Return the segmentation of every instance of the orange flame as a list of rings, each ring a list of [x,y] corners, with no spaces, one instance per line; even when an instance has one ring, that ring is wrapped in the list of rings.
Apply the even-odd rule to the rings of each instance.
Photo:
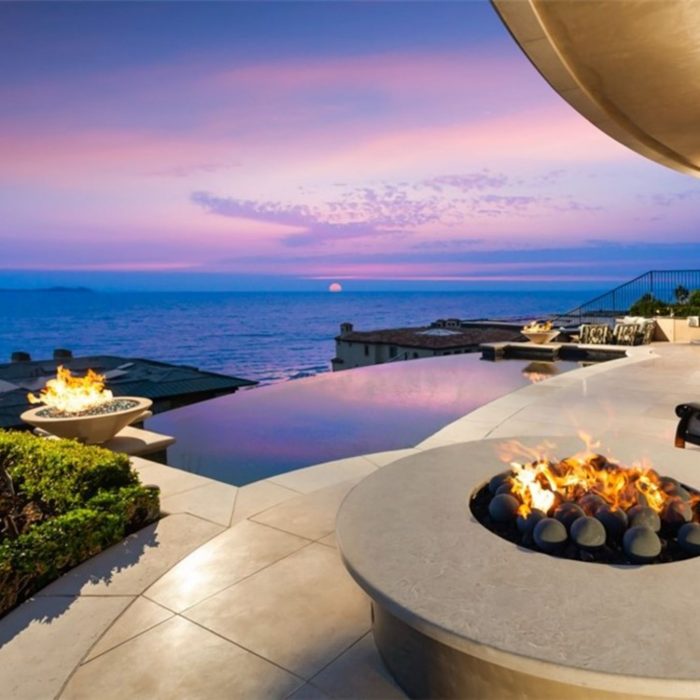
[[[501,457],[510,464],[512,472],[509,480],[511,491],[520,499],[519,515],[527,516],[535,508],[549,514],[561,501],[576,501],[587,493],[598,495],[613,508],[626,510],[638,504],[644,504],[660,513],[672,496],[665,492],[660,475],[648,465],[621,466],[618,462],[593,452],[600,445],[584,433],[578,433],[587,446],[585,450],[563,460],[555,460],[550,456],[553,446],[550,442],[532,449],[517,442],[509,442],[501,447]],[[516,455],[525,456],[527,462],[512,461]]]
[[[69,369],[58,365],[56,378],[49,380],[38,396],[32,393],[27,394],[28,401],[32,404],[42,403],[62,413],[73,414],[80,413],[92,409],[113,398],[113,393],[105,388],[105,377],[89,369],[84,377],[74,377]]]
[[[547,332],[552,330],[553,325],[552,321],[537,321],[533,320],[524,326],[522,330],[529,332]]]

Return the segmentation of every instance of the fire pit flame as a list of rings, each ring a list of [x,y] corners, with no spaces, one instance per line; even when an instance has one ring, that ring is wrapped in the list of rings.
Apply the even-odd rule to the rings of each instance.
[[[509,443],[504,446],[503,457],[511,466],[511,474],[508,480],[511,493],[520,500],[518,515],[527,516],[533,509],[549,514],[560,503],[568,501],[577,502],[587,494],[593,494],[603,499],[612,509],[627,510],[637,505],[644,505],[661,514],[669,501],[678,496],[649,465],[644,464],[625,467],[593,451],[599,445],[582,432],[581,437],[586,444],[586,449],[577,454],[560,461],[547,456],[553,446],[549,443],[534,451],[517,443]],[[525,463],[512,460],[513,455],[518,452],[531,461]]]
[[[90,369],[84,377],[74,377],[69,369],[58,365],[56,378],[49,380],[38,396],[32,393],[27,394],[28,401],[32,404],[44,403],[48,407],[62,414],[78,414],[95,408],[113,399],[113,393],[105,388],[106,378]]]
[[[596,452],[600,445],[584,434],[580,434],[587,447],[583,450],[562,460],[550,456],[555,445],[548,443],[533,449],[516,442],[501,444],[501,458],[509,464],[510,469],[495,475],[471,496],[470,507],[477,520],[505,539],[555,556],[616,564],[663,563],[700,555],[700,491],[668,476],[661,476],[647,461],[635,462],[628,466]]]
[[[515,442],[506,443],[502,448],[502,458],[511,466],[511,475],[508,481],[511,493],[521,501],[518,511],[519,515],[526,516],[534,509],[548,514],[560,503],[567,501],[578,501],[587,494],[594,494],[604,500],[613,510],[625,510],[641,504],[661,513],[669,501],[677,496],[649,465],[644,464],[625,467],[593,451],[599,445],[584,433],[579,433],[586,445],[586,450],[560,461],[547,456],[553,447],[551,443],[542,446],[535,451]],[[526,463],[512,460],[516,452],[528,459]]]

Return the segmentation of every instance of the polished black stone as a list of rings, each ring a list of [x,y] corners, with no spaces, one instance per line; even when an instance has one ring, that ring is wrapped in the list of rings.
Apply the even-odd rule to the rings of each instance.
[[[618,508],[614,508],[607,504],[597,510],[594,517],[601,522],[604,527],[607,537],[614,539],[621,538],[628,526],[628,517],[624,510]]]
[[[507,482],[512,475],[512,471],[506,471],[495,475],[489,482],[488,487],[489,490],[492,495],[495,495],[497,491],[503,484]]]
[[[509,522],[514,520],[517,514],[518,509],[520,505],[519,501],[511,495],[505,494],[497,494],[491,501],[489,505],[489,513],[494,520],[503,523]]]
[[[560,521],[553,518],[544,518],[535,525],[533,532],[533,538],[536,545],[545,552],[552,552],[565,543],[567,539],[567,532],[565,527]]]
[[[565,502],[557,507],[554,513],[554,517],[561,522],[568,530],[576,519],[585,515],[584,511],[578,504],[571,502]]]
[[[700,555],[700,523],[694,522],[683,524],[679,529],[677,536],[677,541],[682,548],[689,553],[695,555]]]
[[[601,497],[596,494],[589,493],[578,499],[578,504],[584,511],[586,515],[594,515],[599,508],[606,505],[606,501]]]
[[[598,519],[588,516],[582,516],[573,522],[570,529],[570,535],[572,540],[580,547],[587,549],[596,549],[603,546],[606,540],[606,531],[604,526]]]
[[[661,553],[662,547],[661,541],[658,536],[651,528],[639,526],[628,528],[623,538],[623,545],[625,553],[632,563],[649,563]]]
[[[672,529],[676,529],[683,524],[692,520],[693,514],[692,508],[690,504],[679,497],[672,497],[666,504],[661,514],[661,518],[663,525]]]
[[[518,515],[516,521],[516,525],[521,534],[530,536],[534,528],[539,521],[546,517],[546,514],[539,510],[534,509],[526,516]]]
[[[651,528],[653,531],[658,532],[661,527],[661,520],[657,512],[651,508],[646,506],[638,505],[630,509],[627,513],[630,527],[639,526],[643,526]]]

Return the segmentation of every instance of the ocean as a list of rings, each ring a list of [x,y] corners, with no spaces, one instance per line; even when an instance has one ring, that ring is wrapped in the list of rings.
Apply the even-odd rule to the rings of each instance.
[[[328,371],[340,322],[349,321],[359,330],[428,324],[437,318],[454,317],[465,319],[524,317],[536,318],[554,312],[564,312],[594,296],[595,292],[566,290],[556,294],[549,291],[385,292],[297,293],[267,292],[141,292],[49,291],[0,291],[0,362],[8,361],[13,350],[29,351],[33,359],[51,358],[54,348],[68,348],[76,355],[105,354],[146,358],[187,365],[268,383],[306,377]]]

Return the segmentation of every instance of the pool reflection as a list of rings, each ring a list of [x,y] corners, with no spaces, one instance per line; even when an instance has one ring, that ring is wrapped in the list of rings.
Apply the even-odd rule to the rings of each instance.
[[[249,390],[157,415],[148,421],[147,428],[175,436],[178,442],[168,450],[169,464],[236,485],[240,485],[305,466],[346,457],[413,446],[447,424],[476,408],[531,381],[526,372],[527,361],[511,360],[494,363],[481,360],[476,354],[449,356],[388,364],[317,376]],[[576,367],[575,363],[558,362],[556,370],[563,371]]]

